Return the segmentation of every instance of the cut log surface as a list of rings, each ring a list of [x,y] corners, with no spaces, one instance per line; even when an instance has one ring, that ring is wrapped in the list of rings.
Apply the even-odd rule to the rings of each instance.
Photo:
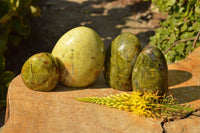
[[[168,123],[163,126],[162,127],[161,120],[157,119],[140,117],[130,112],[122,111],[104,106],[82,102],[74,100],[74,98],[89,97],[97,96],[98,97],[107,96],[113,94],[121,93],[123,91],[118,91],[108,87],[105,82],[103,75],[101,74],[94,84],[85,88],[73,88],[65,87],[59,84],[58,84],[53,92],[41,92],[28,89],[24,84],[19,74],[11,83],[8,90],[7,101],[7,107],[5,121],[5,125],[1,128],[1,133],[131,133],[135,132],[140,133],[162,133],[164,129],[166,132],[174,131],[178,133],[183,131],[190,132],[190,131],[195,132],[200,131],[200,117],[197,115],[193,115],[190,119],[187,118]],[[170,93],[182,103],[190,103],[196,109],[200,109],[200,46],[189,56],[178,63],[171,64],[168,66],[169,72],[169,77]],[[195,122],[191,122],[191,118],[195,120]],[[187,121],[190,122],[188,126]]]

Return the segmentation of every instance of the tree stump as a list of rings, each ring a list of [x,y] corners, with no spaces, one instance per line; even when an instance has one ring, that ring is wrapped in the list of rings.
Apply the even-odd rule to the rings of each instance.
[[[5,121],[5,125],[1,128],[1,133],[81,133],[79,132],[88,133],[130,133],[135,132],[144,133],[142,132],[162,133],[163,131],[180,133],[181,132],[189,132],[196,133],[200,131],[200,115],[199,111],[200,107],[200,47],[199,47],[186,58],[177,63],[168,65],[169,73],[169,77],[170,93],[182,103],[190,103],[197,111],[184,118],[177,120],[163,123],[162,119],[144,118],[136,115],[130,112],[122,111],[104,106],[82,102],[74,100],[74,98],[87,97],[91,97],[95,96],[99,97],[106,96],[113,94],[121,93],[123,91],[118,91],[108,87],[105,82],[103,75],[101,74],[94,84],[88,87],[82,88],[75,88],[65,87],[59,84],[58,84],[53,92],[44,92],[32,91],[25,86],[19,74],[11,83],[8,90],[7,99],[7,107]]]

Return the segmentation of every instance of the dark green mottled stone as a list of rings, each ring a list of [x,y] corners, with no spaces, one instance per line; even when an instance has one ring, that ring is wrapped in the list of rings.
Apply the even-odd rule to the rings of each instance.
[[[104,76],[108,85],[113,88],[119,90],[123,90],[127,91],[128,90],[132,90],[131,78],[132,74],[132,70],[138,55],[141,51],[141,45],[138,39],[134,34],[130,33],[122,33],[113,40],[111,45],[107,50],[106,54],[105,65]]]
[[[143,92],[147,92],[156,93],[158,90],[158,95],[162,95],[166,93],[168,90],[168,69],[167,65],[166,60],[162,52],[155,46],[147,46],[139,55],[135,64],[133,68],[132,77],[132,86],[134,91],[137,90],[139,90]]]
[[[21,74],[23,81],[27,87],[33,90],[40,91],[49,91],[53,90],[56,85],[58,81],[59,75],[59,70],[58,65],[56,60],[50,53],[44,52],[43,53],[39,53],[32,56],[25,62],[22,68],[21,73]]]

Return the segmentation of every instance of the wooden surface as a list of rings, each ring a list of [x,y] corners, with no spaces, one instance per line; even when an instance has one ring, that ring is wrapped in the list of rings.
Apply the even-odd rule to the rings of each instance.
[[[102,75],[101,74],[95,83],[87,88],[68,88],[61,85],[57,85],[55,90],[51,92],[43,92],[33,91],[25,87],[19,74],[11,83],[9,87],[7,100],[8,102],[6,116],[5,120],[6,124],[2,127],[1,133],[120,133],[145,132],[160,133],[164,130],[161,126],[161,120],[157,120],[150,118],[142,118],[132,113],[94,104],[86,103],[74,100],[75,97],[106,96],[112,94],[120,93],[121,92],[108,87]],[[177,63],[169,65],[169,76],[170,92],[182,103],[188,102],[192,104],[195,109],[200,109],[200,46],[187,58]]]

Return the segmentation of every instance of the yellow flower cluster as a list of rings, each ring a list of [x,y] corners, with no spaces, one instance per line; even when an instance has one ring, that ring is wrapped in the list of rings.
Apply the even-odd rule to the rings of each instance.
[[[171,96],[157,96],[157,94],[151,93],[142,93],[138,91],[133,91],[132,94],[125,93],[115,94],[117,95],[112,95],[105,97],[90,97],[80,98],[76,98],[76,100],[87,102],[94,103],[111,107],[112,108],[116,108],[122,110],[129,111],[141,116],[148,117],[160,118],[161,117],[168,118],[178,114],[181,114],[186,113],[190,111],[195,111],[188,106],[185,106],[183,107],[179,105],[175,99]]]

